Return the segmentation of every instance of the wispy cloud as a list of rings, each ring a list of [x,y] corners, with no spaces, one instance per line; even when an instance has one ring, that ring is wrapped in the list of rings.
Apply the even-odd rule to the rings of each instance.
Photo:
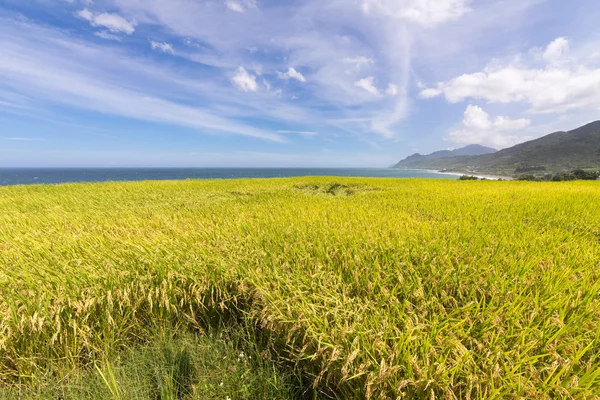
[[[147,91],[147,80],[140,80],[141,76],[158,72],[144,69],[143,64],[136,64],[134,60],[122,60],[122,56],[102,48],[71,41],[61,33],[32,25],[25,22],[16,22],[4,19],[0,25],[6,29],[0,28],[0,44],[3,49],[3,58],[0,64],[0,75],[13,90],[40,101],[59,103],[88,110],[142,120],[166,123],[199,129],[206,133],[221,132],[243,135],[280,142],[284,140],[279,136],[221,116],[214,111],[197,106],[177,102],[161,96],[160,82],[155,80],[154,93]],[[28,32],[27,35],[15,35],[15,32]],[[168,74],[164,74],[163,80],[168,79]],[[114,69],[121,64],[123,69]]]
[[[433,27],[444,22],[458,19],[465,14],[471,11],[469,5],[472,0],[367,0],[362,0],[362,8],[365,13],[378,13],[387,16],[406,20],[429,27]]]
[[[154,50],[158,50],[166,53],[170,53],[173,54],[174,50],[173,45],[165,42],[161,42],[151,41],[151,48]]]
[[[257,7],[256,0],[225,0],[225,5],[226,3],[227,8],[233,11],[242,13],[246,11],[248,9],[256,8]]]
[[[358,56],[360,57],[347,57],[343,59],[343,62],[351,64],[355,64],[356,67],[359,68],[363,65],[369,65],[374,63],[374,61],[372,58],[368,58],[363,56]]]
[[[303,90],[303,96],[292,92],[293,87],[283,88],[284,94],[280,99],[307,99],[306,105],[299,103],[305,114],[325,114],[337,118],[358,115],[371,121],[351,128],[363,134],[375,133],[386,137],[396,131],[392,128],[407,116],[408,91],[411,62],[410,45],[414,33],[423,28],[418,24],[413,24],[409,18],[401,18],[381,10],[364,11],[360,2],[307,0],[301,3],[290,3],[283,7],[261,7],[259,12],[246,13],[241,19],[233,13],[223,13],[216,3],[179,0],[155,0],[145,3],[118,1],[120,11],[129,18],[141,21],[145,18],[163,26],[168,31],[181,36],[191,43],[200,43],[220,55],[217,62],[205,53],[193,56],[197,61],[220,67],[229,65],[229,75],[235,67],[235,73],[230,79],[236,89],[247,92],[259,92],[248,66],[257,62],[261,63],[263,78],[272,86],[272,76],[301,83],[310,82]],[[458,18],[453,11],[441,9],[432,2],[429,6],[417,9],[433,19],[436,25]],[[376,92],[390,96],[379,96],[381,101],[373,102],[374,88],[367,85],[356,86],[354,83],[371,76],[383,85]],[[250,3],[243,7],[246,12],[258,4]],[[354,35],[348,35],[346,26],[353,26]],[[271,94],[281,89],[273,86]],[[224,3],[239,9],[235,4]],[[428,7],[436,7],[431,13]]]
[[[137,25],[135,21],[129,21],[117,14],[103,13],[99,13],[93,12],[86,8],[85,8],[77,12],[78,16],[83,19],[89,21],[92,26],[97,27],[103,27],[112,32],[119,33],[124,33],[131,36],[135,31],[135,26]]]
[[[94,33],[96,36],[106,40],[119,41],[123,40],[122,39],[122,37],[111,33],[107,31],[99,31]]]
[[[450,101],[482,101],[494,105],[481,108],[493,126],[499,114],[509,121],[522,120],[522,111],[499,109],[512,103],[529,101],[531,112],[591,110],[597,99],[595,88],[596,68],[593,64],[573,63],[576,41],[564,37],[536,53],[537,64],[520,64],[501,57],[505,40],[480,33],[495,29],[510,30],[535,22],[522,18],[545,0],[503,0],[499,2],[478,2],[467,0],[306,0],[295,2],[274,2],[250,0],[191,1],[187,0],[98,0],[86,5],[80,0],[72,0],[72,4],[62,3],[56,14],[79,24],[50,27],[58,20],[36,22],[6,18],[0,21],[0,90],[7,89],[27,96],[28,101],[0,98],[12,114],[18,104],[58,113],[67,108],[185,128],[206,135],[242,135],[263,140],[260,145],[277,146],[308,142],[298,136],[312,136],[315,143],[339,134],[339,140],[383,151],[402,151],[389,146],[424,129],[412,123],[410,116],[430,120],[434,111],[447,127],[437,133],[439,141],[452,124],[468,138],[473,128],[459,125],[465,107],[446,113],[434,108],[445,103],[439,100],[429,111],[419,106],[421,98],[445,97]],[[540,98],[531,87],[552,79],[558,89],[545,99],[559,104],[534,105]],[[163,58],[148,53],[150,49],[171,55]],[[512,77],[526,83],[513,88]],[[489,53],[489,65],[477,64]],[[512,101],[497,100],[494,95],[503,95]],[[432,83],[417,88],[417,80]],[[422,143],[410,143],[410,147],[422,147]],[[484,52],[473,57],[474,50]],[[567,74],[554,76],[557,70]]]
[[[301,131],[283,130],[278,130],[277,133],[286,134],[296,134],[306,136],[317,136],[318,134],[318,132],[310,131]]]
[[[294,79],[302,83],[306,83],[306,78],[299,72],[294,68],[293,67],[289,67],[287,72],[283,73],[279,72],[278,73],[279,78],[285,80]]]
[[[12,141],[35,142],[38,141],[44,141],[47,139],[43,138],[21,137],[0,137],[0,139]]]

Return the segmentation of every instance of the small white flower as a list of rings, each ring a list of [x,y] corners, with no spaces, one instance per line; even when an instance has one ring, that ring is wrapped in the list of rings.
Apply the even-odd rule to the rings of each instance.
[[[222,387],[224,383],[222,382],[220,382],[219,386]]]

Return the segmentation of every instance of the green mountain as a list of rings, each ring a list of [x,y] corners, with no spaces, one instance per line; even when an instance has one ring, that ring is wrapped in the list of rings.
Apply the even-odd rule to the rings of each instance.
[[[577,169],[600,169],[600,120],[568,132],[556,132],[535,140],[529,141],[494,153],[474,156],[455,156],[427,159],[409,161],[414,155],[398,163],[394,168],[413,168],[434,169],[461,172],[504,175],[510,176],[525,173],[539,174],[566,171]]]
[[[416,153],[410,156],[393,166],[393,168],[418,169],[434,169],[433,165],[444,165],[450,158],[454,161],[459,160],[466,160],[470,157],[495,153],[498,150],[491,148],[475,144],[458,149],[452,150],[441,150],[427,155],[423,155]]]

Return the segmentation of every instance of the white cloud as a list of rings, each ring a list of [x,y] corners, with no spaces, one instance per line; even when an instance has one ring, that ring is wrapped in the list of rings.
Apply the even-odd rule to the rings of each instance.
[[[252,63],[251,69],[255,72],[257,76],[262,76],[263,72],[263,68],[262,65],[254,63],[253,65]]]
[[[361,7],[364,12],[369,14],[375,12],[391,17],[400,18],[428,27],[433,27],[444,22],[458,19],[463,15],[471,11],[469,4],[472,0],[363,0]]]
[[[390,96],[395,96],[399,93],[397,85],[390,83],[387,88],[386,90],[386,94]]]
[[[256,0],[225,0],[226,7],[233,11],[242,13],[246,11],[247,9],[256,8],[257,4]]]
[[[527,127],[530,123],[530,121],[526,119],[513,120],[499,116],[493,121],[490,120],[489,115],[481,107],[470,105],[468,105],[465,111],[464,116],[463,123],[465,127],[477,130],[489,130],[508,131],[520,129]]]
[[[355,64],[355,68],[359,68],[364,65],[369,65],[374,63],[374,61],[372,58],[368,58],[363,56],[358,56],[360,57],[347,57],[342,60],[342,61],[346,63]]]
[[[136,24],[135,20],[131,22],[117,14],[103,13],[95,13],[85,8],[77,12],[77,15],[81,18],[88,21],[93,27],[103,27],[112,32],[119,33],[123,33],[130,35],[134,33]]]
[[[426,99],[429,99],[434,98],[439,96],[444,92],[440,89],[436,88],[427,88],[425,89],[424,89],[419,93],[419,97]]]
[[[468,6],[471,0],[414,0],[407,9],[403,11],[403,16],[408,19],[423,25],[432,26],[448,21],[457,19],[472,10]]]
[[[192,39],[188,37],[185,37],[183,41],[187,46],[195,48],[200,48],[203,47]]]
[[[166,53],[170,53],[173,54],[174,50],[172,45],[165,42],[161,42],[151,41],[151,46],[153,50],[159,50]]]
[[[284,134],[296,134],[304,136],[314,136],[318,135],[318,132],[308,131],[301,131],[283,130],[278,130],[277,133]]]
[[[231,79],[232,83],[240,90],[246,92],[255,91],[259,88],[256,81],[256,77],[248,73],[243,66],[238,67],[236,75]]]
[[[374,78],[375,77],[372,76],[365,78],[359,80],[355,82],[355,86],[363,89],[369,93],[376,96],[380,96],[380,93],[376,86],[375,88],[374,82]]]
[[[299,72],[292,67],[289,67],[287,72],[285,73],[278,72],[278,75],[280,79],[288,80],[290,79],[294,79],[300,82],[305,83],[306,81],[305,77]]]
[[[264,85],[266,92],[267,92],[279,97],[280,96],[283,94],[283,90],[279,88],[280,89],[274,89],[271,83],[265,79],[262,79],[262,84]]]
[[[111,32],[105,31],[97,31],[99,32],[95,32],[94,35],[106,40],[121,41],[122,39],[120,36],[109,33]]]
[[[496,148],[504,148],[524,141],[529,139],[529,137],[516,134],[507,134],[507,133],[521,130],[528,127],[532,122],[527,119],[512,119],[498,115],[493,121],[487,113],[480,106],[468,105],[464,113],[462,129],[451,130],[445,139],[457,145],[480,144],[490,146]]]
[[[77,12],[77,14],[79,17],[91,22],[92,21],[94,20],[94,13],[93,13],[86,8],[83,9]]]
[[[205,84],[174,74],[172,70],[158,68],[148,63],[147,59],[137,59],[111,47],[100,46],[76,40],[60,31],[41,27],[34,24],[0,17],[0,46],[3,50],[0,65],[0,80],[4,86],[0,88],[0,99],[4,90],[15,91],[14,100],[40,111],[48,111],[47,104],[54,104],[86,110],[97,113],[191,128],[203,133],[221,133],[241,135],[278,142],[284,141],[281,136],[239,122],[230,115],[240,116],[258,112],[254,105],[247,105],[247,110],[240,109],[235,103],[237,96],[226,96],[228,108],[225,112],[218,102],[223,102],[224,88],[209,83]],[[301,110],[293,110],[282,104],[283,113],[306,120]],[[206,94],[210,94],[211,109],[206,106]],[[187,97],[188,101],[183,104],[174,99]],[[200,101],[192,103],[190,99],[199,97]],[[273,118],[278,118],[279,114],[273,113]]]
[[[529,104],[529,113],[562,113],[572,110],[600,110],[600,69],[588,67],[575,59],[571,60],[567,63],[555,64],[559,60],[563,59],[568,48],[568,42],[561,38],[549,44],[543,56],[549,63],[543,68],[532,68],[515,63],[506,65],[490,65],[480,72],[469,74],[464,74],[444,83],[439,83],[436,88],[431,88],[421,91],[420,98],[432,98],[443,94],[449,102],[454,103],[460,102],[470,98],[486,100],[491,103],[510,103],[523,102]]]
[[[566,39],[561,37],[556,39],[548,45],[543,55],[543,58],[550,63],[554,63],[562,61],[568,55],[569,51],[569,44]]]
[[[152,0],[115,0],[120,12],[141,22],[159,25],[167,31],[202,44],[202,51],[189,55],[192,60],[232,71],[242,64],[251,75],[257,75],[249,67],[259,59],[263,66],[263,77],[276,87],[272,75],[291,80],[289,66],[303,66],[302,70],[293,69],[311,83],[293,105],[314,118],[318,115],[326,120],[346,120],[333,128],[353,135],[378,134],[386,138],[401,135],[396,125],[410,114],[410,103],[408,86],[413,72],[411,64],[422,46],[413,46],[427,37],[421,34],[424,24],[413,22],[419,12],[425,12],[433,25],[440,21],[454,19],[465,10],[454,6],[469,3],[444,0],[431,2],[424,8],[415,0],[397,0],[392,15],[381,7],[393,7],[394,0],[375,2],[367,18],[360,6],[363,0],[307,0],[283,3],[265,2],[258,12],[250,12],[254,2],[248,8],[239,0],[229,5],[238,11],[246,11],[242,18],[234,12],[223,12],[227,5],[226,1]],[[377,90],[358,88],[354,83],[371,75],[381,86]],[[393,82],[397,90],[397,95],[387,94],[388,82]],[[292,98],[292,92],[280,97],[282,103]],[[274,89],[263,92],[273,99]],[[256,79],[261,89],[265,87],[262,79]],[[369,91],[379,93],[376,98]],[[311,73],[305,76],[304,68]],[[412,11],[402,15],[405,10]]]
[[[45,141],[45,139],[43,138],[22,137],[0,137],[0,139],[12,141],[21,141],[25,142],[40,141]]]

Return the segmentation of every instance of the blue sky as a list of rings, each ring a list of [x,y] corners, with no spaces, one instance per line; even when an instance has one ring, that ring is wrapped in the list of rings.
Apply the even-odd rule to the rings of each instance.
[[[475,143],[502,148],[556,131],[570,129],[600,118],[600,2],[594,0],[180,0],[0,0],[0,167],[55,166],[255,166],[386,167],[413,153],[423,153]]]

